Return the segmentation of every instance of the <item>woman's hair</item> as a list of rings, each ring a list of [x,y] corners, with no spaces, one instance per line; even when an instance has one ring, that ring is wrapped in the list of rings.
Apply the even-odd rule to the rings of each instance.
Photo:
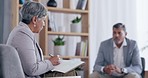
[[[20,11],[21,21],[27,24],[29,24],[34,16],[37,16],[39,18],[45,17],[47,15],[47,11],[45,7],[40,3],[36,2],[27,2],[25,3],[24,3]]]

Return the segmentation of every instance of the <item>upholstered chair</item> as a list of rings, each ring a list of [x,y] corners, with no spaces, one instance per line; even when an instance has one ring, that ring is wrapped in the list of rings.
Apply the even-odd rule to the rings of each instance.
[[[12,47],[5,44],[0,44],[0,78],[25,78],[25,77],[22,67],[19,57],[19,56],[16,50]]]

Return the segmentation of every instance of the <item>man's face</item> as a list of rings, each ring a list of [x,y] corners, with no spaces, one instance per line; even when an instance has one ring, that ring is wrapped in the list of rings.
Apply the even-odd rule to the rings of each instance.
[[[124,39],[125,38],[127,34],[123,29],[124,28],[119,27],[121,28],[113,28],[113,39],[116,45],[121,45],[123,43]]]

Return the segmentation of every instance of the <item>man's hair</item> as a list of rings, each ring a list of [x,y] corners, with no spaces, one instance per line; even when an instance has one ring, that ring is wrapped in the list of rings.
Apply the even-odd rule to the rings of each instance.
[[[39,18],[45,17],[47,14],[47,10],[46,9],[41,3],[35,2],[31,1],[33,2],[28,2],[24,3],[20,11],[20,16],[22,17],[20,17],[22,22],[23,22],[27,24],[29,24],[34,16],[37,16]]]
[[[113,25],[113,29],[115,28],[119,29],[117,28],[122,28],[126,33],[126,28],[124,24],[120,23],[116,23],[118,24]]]

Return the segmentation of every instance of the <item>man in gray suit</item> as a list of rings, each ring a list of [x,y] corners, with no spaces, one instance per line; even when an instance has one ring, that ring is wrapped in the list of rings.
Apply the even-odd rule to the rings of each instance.
[[[90,76],[90,78],[140,78],[140,74],[142,70],[141,60],[140,57],[139,52],[136,41],[126,38],[127,33],[126,30],[125,25],[122,24],[122,23],[118,23],[113,26],[113,38],[111,38],[107,40],[102,42],[100,46],[99,50],[94,67],[93,73]]]

